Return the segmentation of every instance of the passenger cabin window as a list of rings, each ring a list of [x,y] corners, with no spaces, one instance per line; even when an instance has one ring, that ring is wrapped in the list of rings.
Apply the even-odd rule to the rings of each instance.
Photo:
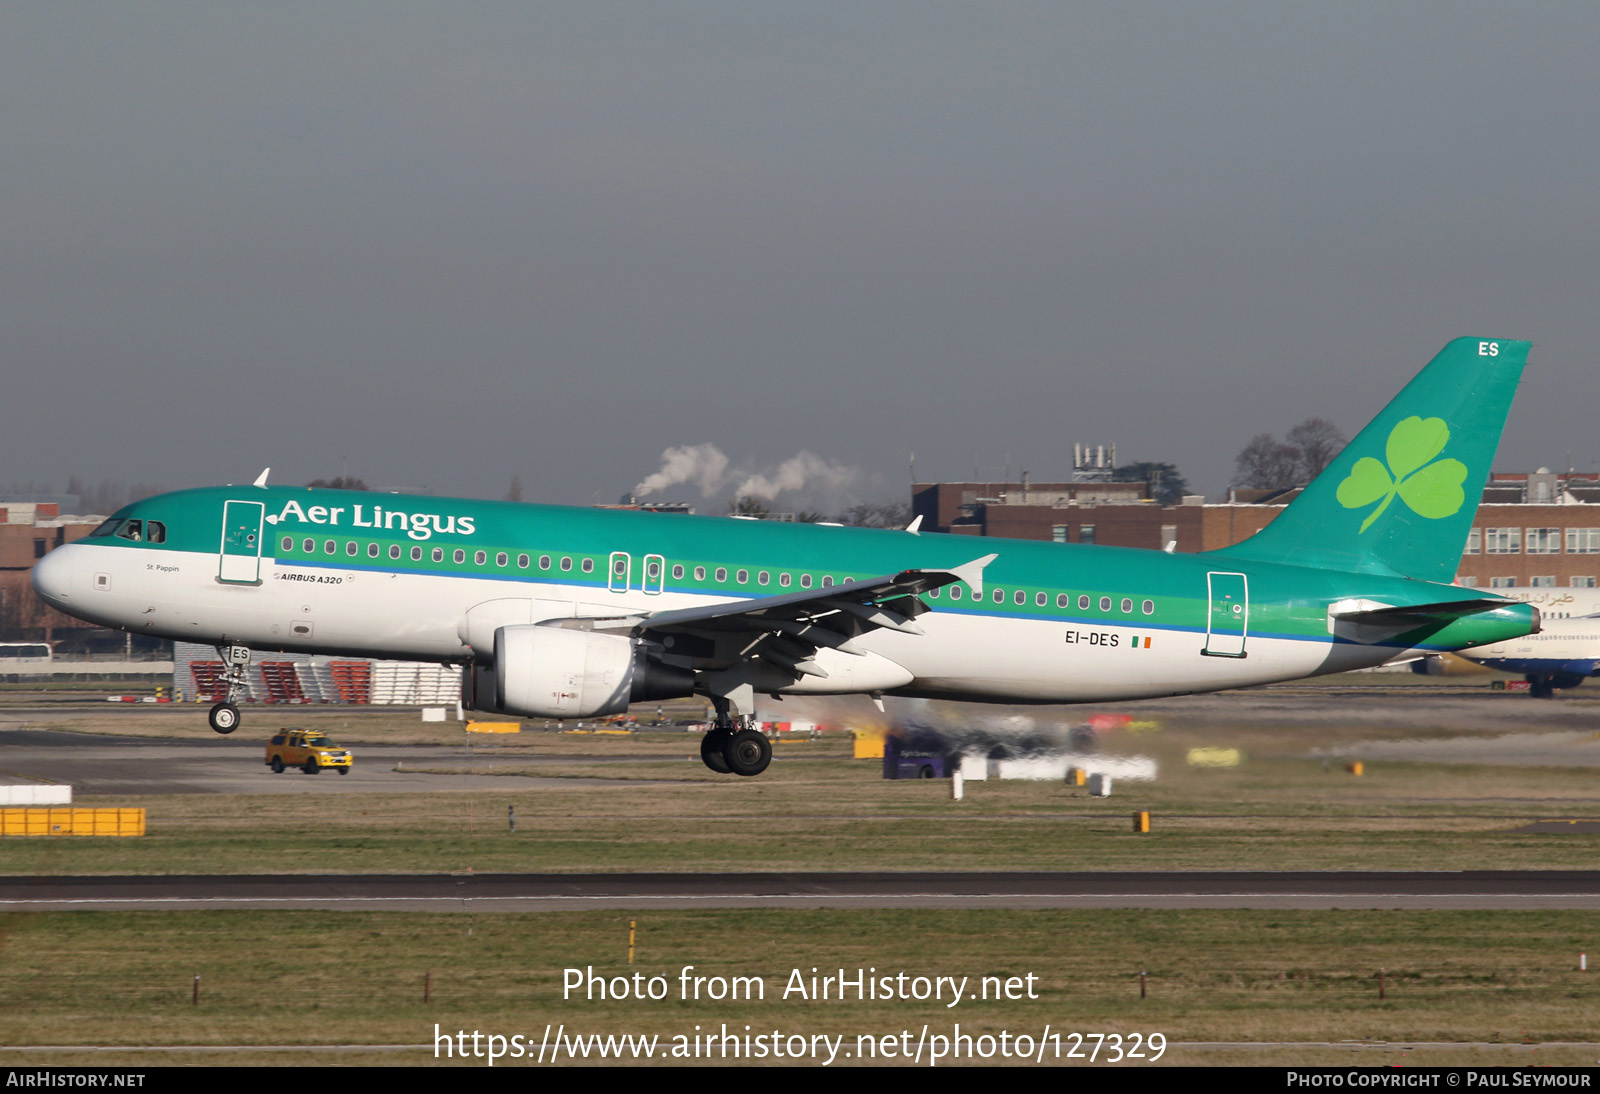
[[[1056,599],[1056,606],[1061,609],[1065,609],[1069,607],[1070,599],[1068,595],[1063,593],[1058,595]]]
[[[961,586],[957,585],[952,585],[950,588],[950,597],[952,600],[959,601],[963,595]]]
[[[788,587],[791,583],[791,575],[787,573],[783,573],[779,575],[779,583],[781,587]]]
[[[671,572],[673,580],[679,580],[683,578],[686,569],[680,564],[674,564]]]
[[[315,540],[308,538],[303,541],[302,548],[305,553],[310,554],[315,552]]]
[[[1044,592],[1038,592],[1035,597],[1035,602],[1036,606],[1041,607],[1047,606],[1048,597]]]
[[[594,569],[594,560],[591,558],[584,558],[581,566],[583,573],[592,573]]]
[[[539,559],[539,568],[542,570],[548,570],[551,565],[551,557],[547,555],[541,555]]]
[[[1110,612],[1112,603],[1111,598],[1107,597],[1101,597],[1099,607],[1102,612]]]
[[[486,552],[480,550],[475,552],[474,559],[474,564],[480,566],[485,565],[487,557]]]
[[[1021,606],[1026,604],[1026,593],[1018,589],[1014,595],[1014,604]]]
[[[937,588],[930,589],[926,594],[929,599],[938,599],[941,589]]]
[[[1130,614],[1132,611],[1133,603],[1130,598],[1123,598],[1120,607],[1121,612],[1125,614]]]
[[[808,589],[812,587],[812,576],[809,574],[805,574],[801,576],[800,584],[802,588],[806,588]]]
[[[432,562],[439,563],[443,561],[444,557],[444,552],[442,548],[436,547],[432,549],[431,556]]]
[[[286,537],[283,538],[281,545],[283,551],[288,552],[292,552],[294,542],[292,537]]]
[[[834,583],[833,577],[830,575],[824,575],[821,582],[823,587],[831,587]]]
[[[716,582],[721,583],[725,582],[727,577],[728,572],[726,568],[720,567],[715,570],[715,578]]]
[[[419,546],[412,546],[410,553],[410,557],[412,561],[421,561],[423,557],[423,549]]]
[[[748,584],[749,580],[749,571],[745,569],[739,569],[736,574],[736,581],[740,584]]]
[[[1153,600],[1145,599],[1142,604],[1142,612],[1146,615],[1151,615],[1154,611],[1154,604]]]
[[[1078,610],[1087,610],[1090,608],[1091,600],[1088,595],[1080,595],[1078,599]]]
[[[358,544],[354,541],[347,541],[346,548],[346,552],[347,556],[353,557],[357,555],[358,551]]]
[[[464,564],[466,555],[464,550],[459,548],[454,550],[453,555],[453,560],[456,565]]]
[[[402,555],[402,550],[401,546],[397,544],[390,545],[389,554],[390,560],[399,560]]]
[[[329,555],[333,555],[337,553],[337,542],[329,538],[329,540],[324,541],[323,549],[325,554]]]
[[[375,559],[379,557],[380,553],[380,547],[376,542],[368,544],[367,552],[369,557]]]
[[[694,581],[704,581],[706,574],[706,569],[702,566],[696,566],[694,569]]]
[[[757,576],[757,584],[764,586],[769,583],[769,573],[766,571],[760,571]]]
[[[560,563],[560,569],[565,572],[572,570],[572,559],[568,556],[563,556]]]
[[[998,604],[1004,603],[1005,597],[1004,590],[997,588],[993,590],[992,597],[993,601]]]

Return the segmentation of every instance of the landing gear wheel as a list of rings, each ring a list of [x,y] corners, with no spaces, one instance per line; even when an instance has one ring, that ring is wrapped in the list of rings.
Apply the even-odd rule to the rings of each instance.
[[[321,769],[315,758],[307,760],[302,769],[305,774],[312,775],[318,774]]]
[[[764,734],[752,729],[743,729],[733,734],[724,747],[723,756],[730,772],[743,776],[756,776],[769,766],[772,754],[771,744]]]
[[[238,727],[241,717],[238,708],[230,703],[223,702],[215,705],[210,709],[208,717],[209,723],[212,729],[219,734],[230,734]]]
[[[280,774],[286,769],[280,756],[274,756],[269,765],[274,774]]]
[[[724,756],[724,751],[731,734],[726,730],[715,729],[703,734],[700,749],[702,760],[706,767],[715,772],[724,774],[732,773]]]

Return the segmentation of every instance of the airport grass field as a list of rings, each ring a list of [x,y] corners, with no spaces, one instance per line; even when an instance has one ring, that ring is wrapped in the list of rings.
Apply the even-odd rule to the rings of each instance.
[[[997,911],[763,910],[748,912],[581,912],[537,915],[267,912],[60,912],[0,915],[0,1045],[214,1046],[224,1050],[169,1053],[0,1052],[0,1063],[324,1063],[413,1065],[435,1062],[431,1046],[375,1051],[341,1046],[430,1046],[435,1027],[540,1039],[546,1023],[577,1033],[693,1034],[693,1026],[836,1036],[883,1035],[911,1031],[986,1033],[1162,1033],[1169,1042],[1164,1063],[1333,1063],[1359,1066],[1438,1062],[1595,1064],[1597,1048],[1594,1042],[1600,973],[1577,972],[1577,953],[1592,943],[1600,920],[1590,912]],[[970,977],[1035,975],[1035,999],[942,1003],[783,999],[792,971],[813,969]],[[562,999],[563,971],[570,966],[605,975],[661,975],[672,989],[662,1001]],[[681,969],[690,964],[698,975],[760,977],[765,998],[736,1002],[679,999]],[[635,965],[626,961],[629,921],[638,923]],[[329,1051],[287,1053],[271,1046],[321,1046]],[[1147,973],[1147,998],[1140,999],[1139,971]],[[1476,1041],[1533,1047],[1469,1047]],[[1434,1049],[1411,1041],[1464,1043]]]

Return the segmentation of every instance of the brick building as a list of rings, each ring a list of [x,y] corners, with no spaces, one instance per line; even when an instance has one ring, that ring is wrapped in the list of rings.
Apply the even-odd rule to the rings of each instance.
[[[1234,490],[1229,503],[1208,505],[1202,495],[1186,496],[1178,506],[1161,506],[1150,498],[1147,484],[1140,482],[1075,482],[1036,484],[1012,483],[948,483],[915,485],[912,496],[913,514],[922,516],[925,529],[961,534],[1161,549],[1175,542],[1177,551],[1194,552],[1219,548],[1246,538],[1270,522],[1299,491]]]
[[[30,584],[31,569],[49,550],[87,535],[103,518],[60,516],[58,502],[11,502],[0,500],[0,639],[52,641],[59,631],[101,630],[55,611],[38,598]]]
[[[1186,497],[1181,505],[1162,507],[1150,499],[1143,483],[1092,482],[1059,484],[987,483],[916,484],[912,493],[913,510],[929,529],[960,534],[1160,549],[1172,542],[1182,552],[1212,550],[1241,541],[1267,525],[1300,491],[1286,491],[1232,490],[1227,502],[1208,503],[1200,496]],[[1533,473],[1493,473],[1487,483],[1457,571],[1459,584],[1484,587],[1595,587],[1600,584],[1600,473],[1555,473],[1543,468]]]

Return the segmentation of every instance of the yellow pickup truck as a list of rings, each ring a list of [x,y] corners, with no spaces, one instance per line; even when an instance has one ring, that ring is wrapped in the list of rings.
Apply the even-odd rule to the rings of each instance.
[[[299,729],[283,729],[271,738],[266,749],[266,763],[274,773],[282,773],[286,767],[299,767],[307,774],[316,774],[327,767],[336,770],[342,775],[348,774],[354,760],[350,750],[340,748],[318,731]]]

